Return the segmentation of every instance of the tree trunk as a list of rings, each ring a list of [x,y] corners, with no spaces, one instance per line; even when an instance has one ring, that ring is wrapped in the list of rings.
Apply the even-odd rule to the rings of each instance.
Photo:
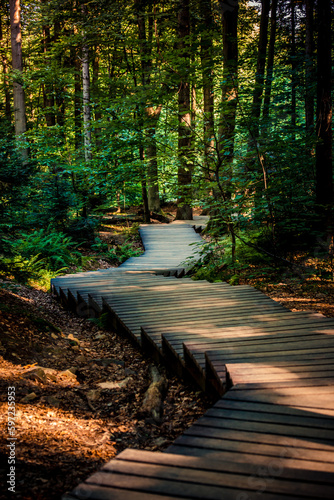
[[[5,115],[8,122],[11,122],[12,117],[11,106],[10,88],[9,85],[8,63],[7,60],[6,55],[4,52],[2,55],[3,77],[4,86],[5,98]]]
[[[8,37],[7,28],[4,38],[4,27],[2,22],[2,18],[0,15],[0,42],[1,56],[3,71],[3,85],[5,96],[5,115],[8,123],[11,123],[12,116],[11,109],[11,100],[9,87],[8,68],[8,63],[6,54],[8,50]]]
[[[259,136],[259,122],[263,90],[264,76],[265,71],[266,53],[268,33],[268,24],[270,5],[270,0],[262,0],[262,5],[260,25],[260,29],[258,46],[257,69],[256,67],[255,85],[253,94],[253,98],[251,116],[253,128],[253,135],[255,139]]]
[[[218,182],[219,176],[219,172],[224,166],[224,177],[232,178],[232,165],[234,153],[234,139],[236,115],[238,88],[238,52],[237,33],[238,11],[238,5],[233,9],[222,9],[223,45],[223,58],[224,62],[223,73],[222,100],[221,113],[219,129],[218,156],[218,162],[216,175]],[[224,186],[224,195],[227,199],[231,197],[229,181]],[[225,2],[221,2],[223,7]]]
[[[306,21],[305,28],[306,32],[305,37],[305,111],[306,129],[311,132],[313,132],[314,122],[314,102],[313,83],[315,79],[313,57],[314,52],[313,31],[313,20],[314,0],[306,0]]]
[[[230,201],[232,193],[231,184],[233,159],[234,155],[234,143],[236,116],[236,111],[238,99],[238,43],[237,38],[238,16],[238,4],[232,9],[224,8],[225,2],[221,2],[222,12],[223,44],[223,73],[222,102],[219,128],[218,153],[218,158],[216,176],[217,183],[224,201]],[[232,260],[234,263],[235,255],[235,239],[233,225],[227,206],[227,213],[223,216],[229,221],[227,226],[232,238]],[[220,177],[222,169],[225,180],[224,184],[221,183]]]
[[[178,42],[180,64],[179,65],[179,73],[181,80],[179,84],[178,97],[178,119],[179,123],[178,128],[178,198],[176,219],[181,220],[190,220],[193,218],[191,205],[192,191],[191,185],[192,179],[192,163],[190,159],[191,153],[191,122],[190,99],[190,86],[189,82],[190,64],[189,44],[190,28],[190,17],[189,0],[179,0],[178,23],[178,34],[179,44]]]
[[[81,82],[81,64],[77,54],[77,51],[74,47],[74,120],[75,132],[74,130],[75,138],[75,150],[81,149],[82,145],[82,138],[81,134],[82,124],[81,119],[82,121],[81,114],[81,97],[82,93]]]
[[[316,198],[320,213],[321,219],[320,229],[328,231],[332,229],[331,213],[333,202],[333,178],[332,155],[332,112],[331,89],[331,0],[317,1],[318,34],[317,59],[317,116],[316,129],[318,140],[316,151]]]
[[[146,223],[150,223],[150,214],[148,200],[147,185],[146,181],[145,172],[143,168],[142,170],[141,184],[142,190],[142,195],[144,214],[144,222]],[[142,164],[144,164],[145,159],[145,155],[143,146],[141,145],[139,148],[139,153],[140,159]]]
[[[94,53],[93,65],[92,88],[93,98],[95,102],[98,102],[99,92],[99,81],[98,83],[99,78],[100,56],[100,51],[99,46],[96,46]],[[101,147],[101,127],[94,127],[94,133],[96,146],[99,148]],[[102,114],[99,106],[95,104],[94,110],[94,114],[95,122],[99,123],[102,117]]]
[[[84,33],[83,34],[82,59],[82,78],[83,100],[83,124],[84,146],[85,161],[88,162],[92,159],[91,142],[91,120],[90,97],[90,84],[89,61],[89,51]],[[83,15],[85,15],[86,10],[83,5],[82,10]]]
[[[147,190],[148,206],[150,211],[157,212],[161,212],[159,190],[158,175],[157,149],[155,136],[156,130],[156,124],[160,116],[162,105],[155,108],[149,104],[145,109],[145,113],[147,120],[146,140],[145,151],[148,163],[147,168],[148,192]],[[151,79],[152,59],[153,16],[150,11],[148,26],[148,36],[146,36],[145,20],[144,16],[145,2],[142,0],[136,0],[135,4],[137,12],[137,16],[138,34],[140,43],[141,63],[141,76],[142,86],[147,89],[148,93]]]
[[[43,83],[43,101],[45,117],[46,123],[48,127],[55,125],[56,121],[54,109],[54,100],[53,91],[53,87],[48,81],[45,83]],[[48,51],[49,53],[51,43],[50,28],[48,25],[43,25],[43,47],[44,59],[46,63],[48,60]]]
[[[25,142],[22,136],[26,131],[25,97],[22,82],[22,73],[23,69],[22,58],[21,33],[20,6],[20,0],[10,0],[10,12],[11,34],[12,66],[14,75],[13,76],[14,115],[15,119],[15,134],[18,140],[24,143]],[[23,161],[27,160],[28,156],[28,147],[24,144],[19,145],[20,154]]]
[[[297,77],[297,72],[296,49],[296,36],[295,29],[296,25],[295,12],[295,0],[291,0],[291,5],[290,3],[291,11],[291,123],[293,130],[296,125],[296,99]]]
[[[214,103],[213,76],[213,66],[212,45],[213,19],[211,5],[211,0],[200,0],[199,2],[202,28],[201,33],[201,58],[203,90],[204,130],[204,167],[207,178],[211,179],[213,171],[214,153]]]
[[[61,127],[63,127],[65,123],[65,89],[61,82],[56,80],[55,91],[56,96],[55,100],[57,109],[56,118],[57,124]],[[60,37],[62,29],[61,23],[57,19],[54,23],[54,42],[56,42]],[[59,66],[61,69],[63,66],[62,56],[60,53],[57,57]],[[64,142],[65,140],[65,135],[64,130],[62,134]]]
[[[146,132],[146,139],[147,143],[146,148],[146,152],[148,164],[147,172],[148,184],[148,205],[151,212],[159,213],[161,210],[159,193],[158,172],[157,149],[155,133],[156,135],[156,125],[161,113],[162,105],[156,108],[150,107],[146,107],[146,114],[150,124]]]
[[[11,102],[9,86],[8,67],[8,63],[6,53],[8,49],[8,37],[4,38],[4,31],[2,22],[2,18],[0,16],[0,42],[1,56],[3,71],[3,85],[5,96],[5,116],[9,123],[11,123],[12,114],[11,111]]]
[[[278,0],[272,0],[271,13],[270,33],[270,37],[268,51],[268,55],[266,77],[265,92],[264,101],[263,112],[263,116],[266,120],[269,117],[270,101],[271,92],[273,76],[274,57],[275,47],[276,34],[277,18],[277,8]]]

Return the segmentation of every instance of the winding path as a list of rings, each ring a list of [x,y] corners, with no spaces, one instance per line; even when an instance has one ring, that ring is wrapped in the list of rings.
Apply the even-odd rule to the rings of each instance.
[[[334,499],[334,320],[316,314],[290,311],[251,287],[195,281],[183,276],[199,256],[201,239],[192,227],[205,225],[204,217],[193,221],[153,226],[141,226],[140,232],[145,248],[143,256],[130,259],[118,268],[64,276],[52,280],[52,289],[65,306],[84,316],[95,316],[107,312],[114,327],[128,335],[157,361],[164,363],[181,377],[194,380],[203,390],[216,395],[217,403],[163,453],[127,449],[70,493],[64,494],[63,499],[121,500],[212,499],[223,500]]]

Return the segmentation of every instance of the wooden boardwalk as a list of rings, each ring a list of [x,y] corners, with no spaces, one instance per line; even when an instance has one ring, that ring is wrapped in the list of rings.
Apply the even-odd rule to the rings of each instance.
[[[180,498],[245,500],[252,499],[334,499],[334,320],[312,313],[290,311],[249,286],[232,287],[225,283],[210,283],[182,277],[191,264],[185,262],[191,254],[195,260],[199,246],[188,246],[201,240],[189,223],[173,225],[143,226],[141,232],[146,251],[142,257],[130,259],[119,268],[65,276],[52,280],[52,289],[65,306],[84,316],[94,316],[107,313],[114,327],[128,335],[156,360],[164,363],[173,373],[196,382],[202,389],[216,395],[217,403],[169,447],[166,453],[126,450],[70,493],[64,495],[63,499],[153,499]]]

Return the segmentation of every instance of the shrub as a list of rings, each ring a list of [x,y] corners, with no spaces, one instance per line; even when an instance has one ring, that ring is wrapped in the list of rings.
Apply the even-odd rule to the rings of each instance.
[[[107,252],[106,256],[109,261],[115,262],[121,264],[131,257],[135,257],[140,255],[143,251],[140,249],[134,249],[130,243],[125,243],[125,244],[118,246],[117,247],[110,250]]]
[[[81,217],[76,219],[67,226],[65,230],[66,235],[70,236],[72,238],[78,243],[82,246],[90,246],[94,243],[95,239],[95,230],[98,224],[98,220],[94,218],[90,217],[85,218]]]
[[[20,239],[12,243],[13,251],[18,255],[24,258],[31,258],[34,256],[38,256],[39,261],[43,263],[44,267],[52,271],[56,271],[69,265],[77,258],[81,255],[75,248],[78,245],[68,236],[61,232],[49,232],[43,229],[41,229],[29,234],[23,234]]]

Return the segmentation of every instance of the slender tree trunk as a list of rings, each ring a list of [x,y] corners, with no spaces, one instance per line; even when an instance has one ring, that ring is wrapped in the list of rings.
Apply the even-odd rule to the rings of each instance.
[[[0,42],[1,56],[3,71],[3,85],[5,96],[5,116],[9,123],[11,123],[12,116],[11,109],[11,102],[9,81],[8,70],[8,63],[6,54],[8,49],[8,43],[7,30],[5,31],[6,35],[4,37],[4,28],[1,16],[0,18]]]
[[[179,122],[178,131],[178,202],[176,218],[179,220],[190,220],[193,218],[191,205],[192,191],[191,185],[192,181],[192,163],[190,158],[191,154],[191,139],[192,135],[191,128],[190,89],[189,77],[190,69],[189,39],[190,33],[190,15],[189,0],[179,0],[178,23],[178,37],[179,41],[178,45],[180,62],[179,67],[179,71],[180,79],[178,95],[178,118]]]
[[[274,57],[275,49],[276,31],[277,23],[277,8],[278,0],[272,0],[271,11],[270,36],[268,51],[268,55],[266,77],[265,92],[263,110],[263,116],[266,120],[269,116],[270,102],[272,83],[273,77]]]
[[[297,72],[296,49],[296,36],[295,29],[296,31],[295,6],[295,0],[291,0],[290,9],[291,7],[291,124],[294,130],[296,123],[296,100],[297,78]]]
[[[82,145],[82,140],[81,131],[82,127],[81,108],[81,98],[82,94],[81,77],[81,64],[77,54],[77,50],[78,49],[74,48],[74,55],[73,53],[74,61],[74,118],[75,132],[74,130],[75,138],[75,149],[78,150]]]
[[[8,65],[7,59],[5,53],[2,55],[3,77],[4,86],[5,98],[5,115],[9,123],[12,119],[11,104],[11,98],[10,93]]]
[[[63,127],[65,123],[65,88],[60,82],[56,80],[55,89],[56,98],[55,99],[57,111],[56,116],[56,121],[59,126]],[[54,25],[54,42],[57,42],[60,36],[62,28],[61,24],[59,20],[55,20]],[[62,61],[62,55],[57,56],[58,62],[60,68],[63,66]],[[63,131],[63,140],[65,140],[65,135]]]
[[[217,150],[218,156],[216,175],[217,183],[224,201],[230,201],[232,192],[231,186],[232,168],[234,153],[234,144],[238,90],[238,42],[237,38],[238,16],[238,2],[232,10],[224,8],[225,2],[221,2],[222,12],[223,44],[223,58],[224,62],[223,73],[222,100],[220,121],[219,128],[219,137]],[[235,258],[236,248],[235,236],[232,219],[227,211],[226,216],[228,220],[227,227],[231,236],[232,246],[232,260],[234,263]],[[223,185],[219,179],[222,170],[224,172],[223,177],[226,179]]]
[[[90,83],[89,60],[89,50],[86,41],[84,33],[83,35],[82,58],[82,78],[83,100],[83,124],[84,146],[85,161],[88,162],[92,159],[91,142],[91,120],[90,97]],[[85,15],[86,10],[83,6],[83,14]]]
[[[98,45],[95,49],[94,54],[93,65],[92,88],[93,98],[95,102],[94,111],[94,118],[96,123],[98,124],[102,117],[100,106],[96,104],[99,99],[99,80],[100,58],[100,50]],[[101,145],[101,127],[94,127],[94,133],[96,146],[99,148]]]
[[[13,79],[14,112],[15,122],[15,134],[18,140],[22,141],[23,137],[22,136],[26,131],[25,97],[22,82],[22,74],[23,70],[22,57],[21,34],[20,5],[20,0],[10,0],[10,12],[11,34],[12,66],[14,74]],[[24,145],[19,146],[19,148],[22,160],[25,161],[28,157],[28,148]]]
[[[146,180],[144,168],[142,171],[141,183],[142,191],[142,195],[144,214],[144,222],[146,223],[150,223],[150,216],[149,205]],[[142,145],[140,145],[139,149],[139,153],[140,159],[143,165],[144,165],[145,157],[144,149]]]
[[[147,125],[145,150],[147,161],[147,194],[148,206],[150,211],[161,212],[159,191],[158,174],[157,148],[155,135],[156,131],[156,125],[161,112],[161,105],[156,108],[149,104],[145,109],[145,113]],[[152,48],[153,26],[153,17],[151,12],[149,13],[148,24],[148,32],[146,36],[146,31],[144,13],[146,2],[142,0],[136,0],[135,4],[137,12],[137,18],[138,32],[140,44],[141,62],[141,82],[143,87],[147,89],[148,93],[150,92],[151,75],[152,65]]]
[[[305,37],[305,111],[306,129],[311,132],[313,132],[314,122],[314,102],[313,83],[315,79],[314,70],[314,61],[313,63],[314,55],[313,28],[313,22],[314,0],[306,0],[306,21],[305,28],[306,32]]]
[[[258,138],[259,134],[259,120],[260,116],[262,99],[266,57],[266,53],[268,34],[268,24],[270,5],[270,0],[261,0],[262,5],[260,25],[260,29],[258,47],[258,52],[256,73],[251,115],[253,127],[253,134],[254,138]]]
[[[200,0],[199,3],[202,27],[201,34],[201,61],[202,71],[203,93],[203,106],[204,114],[203,118],[204,122],[204,167],[207,178],[210,179],[212,176],[214,157],[214,138],[215,134],[214,129],[214,101],[213,78],[213,66],[212,46],[213,18],[211,6],[211,0]]]
[[[318,34],[317,59],[317,115],[316,130],[318,138],[318,143],[316,149],[316,197],[321,217],[321,229],[333,232],[331,214],[333,203],[333,177],[332,154],[332,111],[331,86],[331,0],[324,0],[317,2]]]
[[[46,123],[48,127],[55,125],[56,121],[54,109],[54,96],[52,95],[53,91],[53,86],[48,81],[45,83],[43,83],[43,101],[45,116]],[[47,63],[48,60],[48,51],[49,53],[51,43],[50,28],[48,25],[43,25],[43,47],[42,49],[44,54],[44,58]]]
[[[223,45],[223,57],[224,61],[223,74],[222,99],[221,112],[219,130],[218,153],[218,163],[219,169],[223,166],[223,162],[227,162],[227,168],[228,176],[231,177],[231,171],[234,152],[234,139],[236,115],[238,88],[238,49],[237,34],[238,12],[238,4],[232,9],[222,9]]]
[[[156,108],[150,107],[145,107],[146,114],[149,125],[146,131],[146,152],[148,165],[147,169],[148,187],[148,205],[150,211],[159,213],[161,211],[159,194],[158,171],[157,151],[156,134],[156,128],[161,112],[162,107],[161,105]]]

